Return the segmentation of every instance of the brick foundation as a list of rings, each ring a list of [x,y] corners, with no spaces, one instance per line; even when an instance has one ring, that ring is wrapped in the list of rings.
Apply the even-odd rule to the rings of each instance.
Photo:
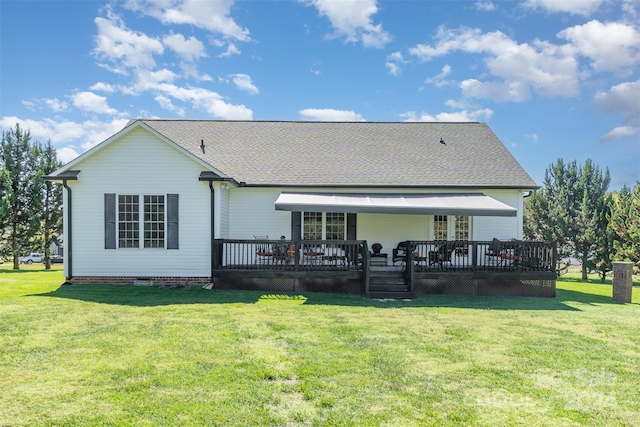
[[[209,284],[211,281],[210,277],[165,277],[147,276],[143,277],[121,276],[75,276],[68,282],[72,284],[98,284],[121,285],[134,285],[136,281],[151,281],[154,286],[171,284],[194,285],[202,285]]]

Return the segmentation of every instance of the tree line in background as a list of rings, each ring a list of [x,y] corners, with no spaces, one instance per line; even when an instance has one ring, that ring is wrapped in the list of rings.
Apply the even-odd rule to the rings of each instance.
[[[56,151],[49,140],[46,144],[31,140],[30,131],[21,129],[17,123],[15,127],[3,133],[0,148],[0,259],[12,258],[14,269],[19,269],[19,257],[31,251],[44,252],[46,269],[50,269],[50,246],[58,237],[62,230],[62,190],[60,186],[43,178],[63,165],[57,159]]]
[[[633,189],[625,185],[619,192],[609,192],[610,176],[609,169],[603,171],[589,159],[581,166],[575,162],[567,163],[559,159],[546,170],[542,188],[532,192],[525,202],[524,229],[525,238],[558,242],[557,274],[566,272],[572,258],[578,260],[582,267],[582,279],[586,281],[588,273],[597,272],[603,282],[607,273],[612,270],[612,261],[633,261],[636,272],[640,266],[640,181],[637,181]]]

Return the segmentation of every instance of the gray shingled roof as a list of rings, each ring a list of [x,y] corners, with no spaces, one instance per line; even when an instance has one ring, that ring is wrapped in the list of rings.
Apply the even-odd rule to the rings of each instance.
[[[486,187],[531,189],[536,187],[535,183],[486,124],[482,123],[334,122],[222,121],[174,120],[142,120],[145,124],[228,176],[247,185],[320,186]],[[199,147],[204,140],[206,155]],[[439,142],[442,137],[446,145]]]

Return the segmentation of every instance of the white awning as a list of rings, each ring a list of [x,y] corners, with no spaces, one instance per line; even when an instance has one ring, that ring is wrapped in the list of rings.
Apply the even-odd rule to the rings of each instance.
[[[481,193],[463,194],[440,194],[436,193],[422,194],[338,194],[298,193],[281,193],[275,203],[275,210],[292,211],[300,211],[362,213],[420,214],[433,215],[501,216],[512,217],[517,216],[517,209]]]

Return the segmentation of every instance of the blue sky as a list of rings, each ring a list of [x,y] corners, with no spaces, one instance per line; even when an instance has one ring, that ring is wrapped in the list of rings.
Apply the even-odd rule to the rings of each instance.
[[[640,0],[410,1],[341,0],[257,1],[132,0],[116,2],[78,1],[0,1],[0,127],[6,130],[18,123],[30,130],[34,139],[52,142],[65,163],[118,131],[132,118],[239,119],[243,120],[486,121],[538,184],[542,183],[545,169],[558,158],[582,163],[589,158],[611,171],[613,190],[640,180]]]

